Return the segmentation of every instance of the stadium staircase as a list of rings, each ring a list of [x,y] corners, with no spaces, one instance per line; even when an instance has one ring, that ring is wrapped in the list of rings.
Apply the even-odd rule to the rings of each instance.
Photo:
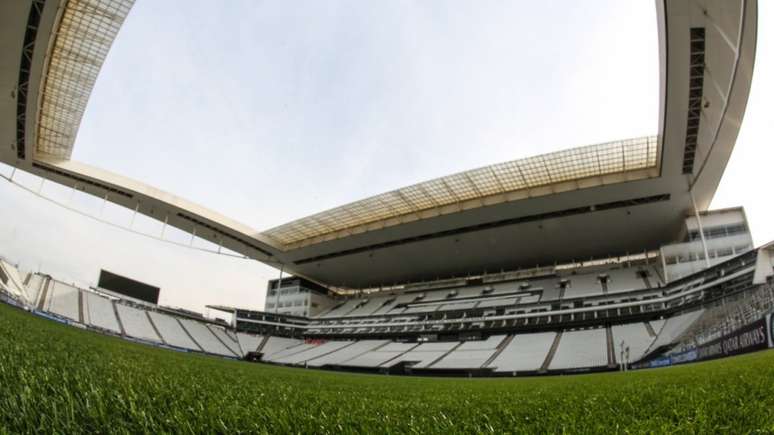
[[[111,305],[112,307],[122,336],[126,336],[126,332],[122,321],[117,308],[116,303],[115,301],[111,301]]]
[[[481,368],[486,368],[502,353],[505,348],[507,348],[516,335],[512,334],[506,337],[497,347],[495,352],[481,365]]]
[[[559,331],[556,336],[548,353],[544,361],[539,370],[539,372],[543,373],[547,372],[548,368],[549,367],[558,348],[563,332],[564,331]]]
[[[168,345],[167,341],[166,341],[155,324],[148,311],[144,311],[152,328],[163,344],[164,344]]]
[[[422,344],[418,343],[413,346],[405,351],[382,363],[381,366],[385,366],[386,365],[392,361],[399,359],[404,355],[410,352],[415,349]]]
[[[609,324],[606,328],[606,338],[607,348],[608,368],[616,368],[616,358],[614,345],[613,340],[613,335]]]
[[[84,302],[84,298],[82,290],[78,290],[78,322],[85,325],[84,312],[83,306]]]
[[[316,359],[318,359],[329,355],[345,349],[357,343],[359,341],[355,340],[353,340],[348,344],[340,348],[335,349],[310,359],[304,361],[304,363],[305,367],[307,363]]]
[[[352,357],[342,361],[338,364],[343,364],[347,362],[355,359],[367,353],[377,351],[383,348],[391,343],[391,341],[385,341],[385,342],[372,349],[366,350]]]
[[[219,335],[214,332],[210,326],[210,325],[205,323],[205,327],[226,349],[236,357],[241,357],[241,355],[239,355],[233,350],[231,346],[224,341]]]
[[[651,283],[647,274],[643,274],[641,277],[642,281],[643,280],[645,285],[647,289],[652,289],[653,287]]]
[[[203,347],[201,345],[185,327],[178,317],[175,317],[175,319],[178,323],[182,329],[191,340],[199,349],[201,352],[205,352]]]
[[[258,354],[262,353],[262,351],[266,344],[270,338],[270,335],[264,335],[261,342],[255,350],[256,353]]]
[[[426,368],[432,368],[434,364],[438,363],[440,361],[453,352],[458,348],[464,344],[464,342],[459,342],[453,347],[442,355],[434,360],[425,367]]]
[[[647,322],[644,322],[645,327],[650,336],[654,338],[658,335],[657,334],[650,322],[646,321]]]
[[[48,292],[50,284],[50,279],[46,278],[42,287],[41,293],[38,304],[37,309],[43,311],[45,310],[45,303],[48,296]]]

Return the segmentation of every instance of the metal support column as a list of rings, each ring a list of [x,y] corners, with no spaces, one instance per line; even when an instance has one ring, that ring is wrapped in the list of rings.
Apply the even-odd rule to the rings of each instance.
[[[694,196],[691,188],[689,192],[697,222],[701,239],[702,244],[705,258],[705,264],[708,269],[710,266],[710,261],[707,247],[706,240],[701,219],[700,214],[696,205]]]
[[[284,267],[284,265],[281,265],[279,278],[277,284],[276,294],[275,307],[275,313],[278,313],[280,295],[280,291],[282,283],[282,278]]]

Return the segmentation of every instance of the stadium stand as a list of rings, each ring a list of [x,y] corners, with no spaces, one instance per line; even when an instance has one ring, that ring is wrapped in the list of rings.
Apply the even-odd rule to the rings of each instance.
[[[105,297],[89,291],[83,291],[83,302],[85,306],[84,313],[86,316],[85,323],[94,327],[102,329],[117,334],[121,334],[121,328],[119,324],[113,308],[113,304],[112,300]]]
[[[578,275],[572,275],[567,277],[569,281],[569,291],[565,293],[565,298],[574,298],[596,296],[604,294],[603,289],[599,281],[598,275],[592,274],[582,274]]]
[[[243,356],[239,343],[232,338],[222,326],[215,325],[206,325],[219,341],[231,351],[234,355],[239,356]]]
[[[149,310],[148,314],[156,329],[166,344],[177,347],[197,351],[203,351],[199,345],[194,342],[175,317],[165,314]]]
[[[434,369],[477,369],[482,367],[495,353],[506,336],[502,335],[496,335],[484,340],[464,342],[430,367]]]
[[[47,279],[43,276],[39,274],[30,274],[26,280],[27,296],[28,294],[27,303],[36,307],[40,304],[40,297],[42,296],[44,287]]]
[[[321,344],[311,344],[310,347],[300,352],[295,352],[293,353],[274,360],[275,363],[286,364],[291,364],[302,365],[317,358],[319,358],[335,352],[352,345],[356,342],[350,341],[329,341]]]
[[[241,350],[241,354],[245,355],[250,352],[256,352],[263,341],[264,337],[257,335],[240,332],[236,333],[237,341]]]
[[[16,266],[0,258],[0,286],[4,287],[14,298],[25,300],[29,300],[30,298],[26,287],[19,271]]]
[[[126,335],[138,339],[156,342],[162,342],[162,340],[157,334],[144,309],[137,308],[121,303],[115,303],[116,312],[118,313],[118,317]]]
[[[43,303],[46,311],[50,312],[75,321],[80,321],[80,289],[58,281],[51,280],[49,283],[47,298]]]
[[[348,317],[367,316],[374,313],[378,309],[382,307],[388,300],[388,297],[370,297],[372,298],[365,299],[359,303],[356,309],[347,314]]]
[[[351,343],[350,345],[344,346],[335,351],[311,360],[307,361],[307,365],[313,367],[322,367],[327,365],[334,366],[340,365],[363,354],[374,350],[390,342],[386,340],[361,340]]]
[[[667,319],[657,337],[648,349],[647,353],[653,351],[665,346],[667,346],[674,343],[702,314],[704,310],[702,308],[697,310],[686,313]]]
[[[699,318],[694,322],[676,339],[677,343],[675,350],[687,350],[704,344],[728,334],[764,317],[766,314],[774,312],[774,287],[768,283],[747,293],[732,296],[713,306],[706,308]]]
[[[314,348],[320,344],[316,342],[304,342],[300,341],[294,345],[285,348],[275,352],[265,354],[264,359],[265,361],[276,362],[284,359],[288,357],[296,354],[301,353]]]
[[[598,367],[608,366],[608,350],[606,336],[606,329],[602,328],[568,331],[564,331],[561,336],[558,347],[548,367],[551,370],[563,370],[579,368]]]
[[[209,329],[205,323],[185,318],[178,318],[179,321],[191,337],[201,348],[205,352],[222,356],[235,357],[239,356],[231,350],[217,338],[217,336]]]
[[[615,325],[611,327],[615,359],[620,364],[624,363],[620,358],[624,349],[629,348],[629,362],[638,361],[644,356],[648,348],[654,342],[654,337],[650,335],[644,323],[633,323],[635,324]]]
[[[260,351],[267,358],[272,356],[278,352],[282,351],[289,348],[297,346],[303,343],[301,340],[289,338],[274,336],[270,336],[266,341]]]
[[[404,343],[390,342],[383,346],[373,349],[341,364],[344,366],[376,368],[390,362],[392,360],[399,357],[419,345],[416,343]]]
[[[502,351],[489,365],[499,372],[539,371],[540,370],[557,335],[557,332],[541,332],[543,333],[520,334],[514,336],[508,344]]]
[[[458,342],[439,342],[435,343],[422,343],[406,352],[399,355],[381,364],[382,367],[391,367],[401,363],[407,363],[413,368],[426,368],[443,357],[461,343]]]

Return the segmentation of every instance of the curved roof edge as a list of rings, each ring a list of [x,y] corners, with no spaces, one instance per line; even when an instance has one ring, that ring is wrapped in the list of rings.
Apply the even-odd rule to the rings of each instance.
[[[493,204],[657,176],[658,172],[659,153],[657,136],[648,136],[585,146],[491,165],[438,178],[370,197],[287,223],[262,233],[288,250],[371,230]]]
[[[134,3],[134,0],[69,0],[64,3],[56,31],[51,33],[53,41],[47,54],[47,64],[43,80],[43,86],[39,96],[39,106],[35,154],[64,159],[70,159],[81,120],[99,72],[119,30]]]

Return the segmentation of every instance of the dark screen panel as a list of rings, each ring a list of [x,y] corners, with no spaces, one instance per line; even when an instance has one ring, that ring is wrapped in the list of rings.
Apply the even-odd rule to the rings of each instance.
[[[158,303],[160,288],[156,287],[115,274],[101,269],[99,280],[99,287],[137,299],[156,304]]]

